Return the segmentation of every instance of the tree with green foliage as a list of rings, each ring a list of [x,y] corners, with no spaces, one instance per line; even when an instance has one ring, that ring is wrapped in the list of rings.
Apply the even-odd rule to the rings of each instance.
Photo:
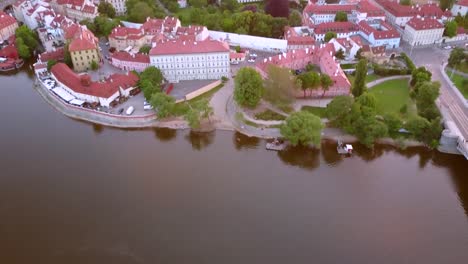
[[[356,102],[361,106],[361,110],[364,107],[366,107],[372,110],[373,111],[375,111],[377,106],[377,101],[374,95],[366,92],[367,93],[363,93],[361,96],[357,97]]]
[[[26,44],[32,53],[35,49],[36,49],[39,44],[37,36],[37,34],[26,26],[27,25],[23,25],[19,27],[18,27],[15,32],[16,39],[21,38],[24,42],[25,46]]]
[[[335,54],[335,57],[340,60],[343,60],[345,57],[344,51],[340,48]]]
[[[332,39],[337,37],[337,34],[334,32],[330,31],[326,33],[324,39],[325,42],[329,42]]]
[[[309,90],[317,89],[319,87],[320,83],[320,75],[316,72],[312,71],[310,72],[305,72],[301,74],[297,77],[301,81],[300,85],[301,84],[300,88],[303,90],[304,94],[304,99],[306,96],[306,91]]]
[[[52,60],[47,61],[47,69],[50,73],[51,68],[56,64],[57,64],[57,61],[53,59],[50,59]]]
[[[430,121],[439,118],[440,114],[436,105],[435,101],[440,94],[440,82],[423,82],[418,86],[415,98],[418,114],[423,117]]]
[[[337,96],[332,99],[332,101],[327,105],[326,109],[326,113],[327,117],[333,125],[337,126],[338,127],[344,127],[347,120],[347,117],[350,112],[352,107],[354,103],[354,98],[350,96]]]
[[[291,12],[288,19],[289,22],[289,26],[294,27],[303,25],[302,24],[302,18],[301,13],[299,13],[299,12],[295,10]]]
[[[25,44],[23,39],[21,38],[16,38],[15,43],[16,47],[18,51],[18,53],[21,58],[26,60],[27,59],[31,58],[32,54],[31,55],[31,51],[27,45]]]
[[[359,59],[358,60],[362,59],[362,48],[361,48],[356,52],[355,57],[355,59]]]
[[[320,76],[320,84],[323,92],[322,96],[323,98],[325,94],[333,84],[333,81],[329,75],[322,73]]]
[[[151,97],[149,101],[149,102],[153,107],[157,113],[157,114],[159,118],[165,118],[169,117],[174,114],[173,113],[175,106],[175,99],[172,97],[162,92],[155,92]]]
[[[294,91],[298,89],[295,79],[288,68],[280,67],[273,65],[269,65],[267,70],[268,74],[268,78],[265,79],[264,84],[265,90],[264,95],[264,99],[270,102],[278,107],[285,107],[290,105],[295,99],[295,95]]]
[[[353,124],[355,127],[355,135],[358,137],[359,141],[367,147],[372,148],[376,140],[383,137],[387,136],[388,132],[388,128],[383,122],[379,121],[374,117],[361,117]]]
[[[207,99],[203,99],[189,104],[189,109],[184,115],[185,120],[188,122],[190,127],[196,129],[200,127],[200,124],[202,120],[208,118],[208,120],[213,113],[213,109],[209,104],[209,100]]]
[[[91,70],[95,71],[96,70],[99,68],[99,64],[95,61],[93,60],[91,63]]]
[[[457,13],[456,17],[455,15],[455,21],[456,21],[458,26],[463,27],[465,30],[468,29],[468,13],[466,13],[463,17],[460,13]]]
[[[430,125],[430,122],[426,119],[422,117],[418,116],[413,116],[406,122],[405,127],[413,136],[416,139],[421,140],[426,132]]]
[[[439,3],[440,8],[443,10],[448,9],[450,10],[453,5],[455,1],[456,0],[440,0]]]
[[[400,117],[395,113],[388,113],[383,116],[383,121],[386,125],[389,133],[396,133],[403,127],[403,123]]]
[[[236,0],[224,0],[222,1],[221,2],[221,8],[224,10],[229,10],[230,12],[234,12],[239,6],[240,5],[238,1]]]
[[[409,6],[411,6],[412,3],[411,0],[401,0],[398,2],[402,5]]]
[[[467,56],[465,55],[464,50],[463,48],[455,47],[451,52],[448,61],[448,65],[451,67],[456,67],[460,65],[462,61],[464,61],[465,60]]]
[[[149,54],[150,50],[151,50],[151,46],[147,45],[142,46],[139,50],[139,53],[145,54]]]
[[[127,16],[129,21],[137,23],[141,23],[145,22],[147,17],[155,17],[155,12],[152,7],[145,2],[137,2],[131,9],[127,9],[128,16]]]
[[[161,85],[164,79],[164,78],[161,71],[157,68],[153,66],[146,68],[140,75],[139,83],[139,87],[143,92],[144,95],[148,102],[151,99],[153,94],[161,92]]]
[[[73,63],[70,52],[69,51],[69,43],[67,43],[66,45],[65,43],[64,50],[64,61],[66,65],[67,63],[67,67],[68,65],[72,70],[73,68]]]
[[[116,12],[112,4],[108,2],[104,1],[100,1],[100,2],[98,6],[98,11],[100,15],[104,15],[110,18],[114,18],[116,14]]]
[[[192,6],[198,8],[206,7],[208,3],[207,4],[207,0],[189,0],[188,2],[190,6]]]
[[[253,107],[257,106],[263,94],[264,90],[262,77],[260,75],[255,69],[248,67],[244,67],[239,70],[236,76],[234,81],[235,85],[234,90],[234,99],[238,104],[242,106]]]
[[[414,116],[406,122],[405,127],[412,135],[415,139],[424,143],[429,147],[434,148],[438,146],[438,141],[440,137],[442,130],[441,121],[439,117],[429,122],[426,118],[419,116]]]
[[[413,86],[417,86],[419,83],[431,81],[432,73],[422,66],[412,71],[412,78],[410,82],[410,85]]]
[[[445,23],[445,29],[443,35],[451,38],[456,36],[457,34],[457,30],[458,26],[456,21],[452,20]]]
[[[361,59],[357,65],[356,68],[355,77],[356,75],[354,82],[352,86],[352,93],[354,97],[358,97],[364,93],[367,89],[366,85],[367,67],[367,60],[365,59]]]
[[[347,13],[342,11],[338,11],[335,16],[335,21],[338,22],[347,22],[348,20]]]
[[[324,127],[322,123],[320,118],[306,111],[293,112],[288,118],[287,118],[285,122],[280,128],[280,132],[282,136],[290,142],[293,146],[300,145],[307,145],[312,144],[317,147],[320,147],[321,136],[321,132]]]

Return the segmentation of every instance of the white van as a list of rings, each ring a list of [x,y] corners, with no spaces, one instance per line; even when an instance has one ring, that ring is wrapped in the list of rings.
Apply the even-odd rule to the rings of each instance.
[[[128,109],[126,111],[127,116],[128,115],[132,115],[132,114],[134,111],[135,110],[133,106],[132,106],[128,107]]]

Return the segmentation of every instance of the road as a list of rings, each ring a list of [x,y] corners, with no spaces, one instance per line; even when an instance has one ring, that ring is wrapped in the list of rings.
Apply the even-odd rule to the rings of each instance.
[[[411,49],[408,45],[402,45],[402,49],[411,57],[416,66],[424,66],[432,72],[432,79],[441,83],[441,86],[439,100],[439,105],[441,109],[447,113],[457,126],[464,139],[468,141],[468,111],[463,102],[448,85],[450,85],[444,77],[442,71],[443,64],[447,62],[451,50],[446,50],[442,49],[437,45],[415,48]]]

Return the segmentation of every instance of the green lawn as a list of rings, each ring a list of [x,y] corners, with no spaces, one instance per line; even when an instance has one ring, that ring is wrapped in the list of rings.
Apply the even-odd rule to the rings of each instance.
[[[371,74],[366,76],[366,83],[368,83],[378,79],[383,78],[380,76],[375,74]],[[351,84],[353,84],[355,77],[354,75],[347,75],[347,77],[349,80]]]
[[[301,109],[301,110],[309,112],[321,118],[325,118],[326,116],[326,108],[319,107],[307,106],[303,106]]]
[[[412,114],[416,112],[415,106],[411,99],[409,95],[409,88],[407,79],[403,79],[399,80],[390,80],[377,85],[371,88],[369,91],[371,93],[376,97],[377,103],[377,114],[393,113],[399,114],[402,107],[406,104],[408,107],[408,113]]]
[[[457,67],[456,68],[457,70],[461,72],[467,73],[468,75],[468,62],[463,62]]]
[[[279,121],[287,119],[286,118],[286,117],[282,115],[272,111],[268,109],[260,113],[255,114],[255,118],[261,120],[279,120]]]
[[[466,79],[462,76],[454,73],[452,77],[452,73],[450,70],[447,70],[446,72],[449,77],[455,85],[465,98],[466,99],[468,99],[468,89],[467,87],[463,87],[463,80]]]

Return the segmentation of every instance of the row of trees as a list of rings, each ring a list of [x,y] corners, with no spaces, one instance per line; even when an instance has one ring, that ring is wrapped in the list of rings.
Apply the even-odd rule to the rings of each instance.
[[[167,94],[162,90],[162,86],[164,78],[161,72],[158,68],[152,66],[145,69],[140,75],[139,86],[148,102],[153,106],[159,118],[165,118],[179,116],[183,116],[192,128],[199,128],[201,121],[208,118],[213,114],[213,110],[209,104],[208,99],[195,100],[194,102],[188,102],[176,104],[175,99]]]
[[[125,4],[127,9],[127,15],[126,19],[132,22],[141,23],[145,22],[147,17],[164,18],[166,14],[156,3],[156,1],[152,0],[127,0]]]
[[[96,18],[92,21],[88,19],[84,20],[81,21],[80,24],[85,25],[89,30],[93,32],[94,35],[101,37],[106,37],[111,33],[114,28],[120,25],[120,20],[118,19],[112,19],[108,17],[101,14],[100,16],[94,17]]]
[[[24,59],[28,59],[31,58],[33,53],[36,49],[39,44],[37,34],[26,26],[22,25],[22,26],[18,27],[15,32],[16,40],[15,44],[18,51],[19,56]]]

